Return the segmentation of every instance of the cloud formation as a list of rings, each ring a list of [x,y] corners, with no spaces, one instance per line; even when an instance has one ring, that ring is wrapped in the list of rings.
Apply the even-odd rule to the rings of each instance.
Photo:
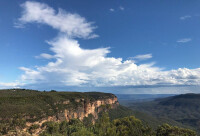
[[[112,8],[108,9],[112,12],[116,11]]]
[[[185,38],[177,40],[178,43],[186,43],[192,41],[192,39],[190,38]]]
[[[51,59],[55,57],[51,55],[46,53],[43,53],[38,56],[35,56],[35,58],[41,59],[39,58],[43,59],[41,58],[46,59]]]
[[[18,19],[22,24],[33,23],[37,23],[44,24],[48,25],[62,33],[52,40],[47,41],[53,54],[42,53],[39,58],[49,59],[49,63],[43,66],[38,66],[34,69],[23,67],[19,68],[25,72],[21,77],[21,80],[27,84],[36,84],[40,86],[44,85],[65,86],[93,86],[97,87],[102,86],[129,86],[152,85],[200,85],[200,68],[194,69],[181,68],[177,70],[165,71],[158,67],[154,66],[154,63],[143,64],[139,65],[135,64],[133,60],[124,60],[121,58],[107,57],[107,54],[111,52],[109,48],[83,49],[75,38],[82,38],[87,39],[97,37],[94,33],[94,28],[93,23],[87,22],[86,19],[77,14],[69,13],[63,10],[59,9],[58,14],[54,9],[43,3],[27,1],[22,6],[23,10],[21,18]],[[152,54],[141,55],[135,56],[135,59],[142,60],[152,58]],[[55,60],[51,60],[52,57]]]
[[[124,7],[120,6],[119,9],[123,11],[124,9]]]
[[[146,60],[152,58],[152,54],[141,54],[143,55],[138,55],[132,58],[134,60],[138,61],[142,60]]]
[[[22,83],[16,82],[12,82],[8,83],[0,82],[0,89],[11,88],[17,88],[23,85]]]
[[[180,20],[185,20],[191,18],[193,16],[187,15],[180,17]]]
[[[71,37],[88,38],[94,38],[99,36],[95,34],[92,34],[93,30],[97,27],[93,26],[92,27],[92,22],[87,22],[85,18],[82,17],[77,14],[72,14],[60,9],[59,9],[57,13],[54,9],[43,3],[28,1],[21,5],[23,9],[22,17],[19,20],[21,24],[24,24],[30,22],[35,23],[39,23],[48,25],[55,29],[59,30],[59,31],[64,33]]]

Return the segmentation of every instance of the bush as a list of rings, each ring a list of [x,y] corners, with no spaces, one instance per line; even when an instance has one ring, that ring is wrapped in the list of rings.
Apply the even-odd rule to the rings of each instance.
[[[176,127],[172,126],[171,126],[167,124],[163,124],[161,127],[160,125],[156,131],[156,136],[197,136],[196,132],[193,132],[195,131],[189,129],[179,128],[175,126]]]

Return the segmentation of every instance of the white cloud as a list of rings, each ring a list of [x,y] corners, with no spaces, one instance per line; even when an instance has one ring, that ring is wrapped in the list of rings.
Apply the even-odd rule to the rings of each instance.
[[[5,83],[1,82],[0,83],[0,89],[11,88],[18,88],[23,85],[23,84],[16,81],[16,82]]]
[[[107,57],[107,54],[111,52],[109,48],[83,49],[78,42],[74,37],[88,38],[93,35],[96,35],[93,32],[93,28],[92,24],[87,22],[84,18],[76,14],[69,13],[62,10],[62,12],[60,11],[56,15],[56,11],[47,5],[36,2],[27,2],[22,5],[24,11],[21,18],[19,19],[23,24],[30,23],[40,23],[45,24],[57,29],[58,31],[63,33],[58,35],[55,39],[48,41],[52,54],[43,53],[39,56],[47,59],[50,59],[49,63],[43,66],[38,66],[32,69],[31,68],[21,67],[20,69],[26,72],[21,76],[21,80],[27,84],[35,84],[39,86],[45,85],[64,86],[125,86],[129,85],[133,86],[148,85],[200,85],[200,68],[194,69],[181,68],[177,70],[165,71],[158,67],[154,66],[154,63],[137,65],[131,60],[122,60],[122,58]],[[152,58],[152,54],[137,55],[133,58],[140,60],[148,59]],[[50,58],[55,58],[52,61]]]
[[[138,55],[132,58],[134,60],[144,60],[152,58],[152,54],[144,54],[142,55]]]
[[[17,28],[25,28],[24,25],[18,22],[14,22],[14,27]]]
[[[112,8],[108,9],[112,12],[116,11]]]
[[[120,6],[119,8],[120,10],[124,10],[124,7]]]
[[[193,39],[189,38],[185,38],[177,40],[178,43],[186,43],[191,41]]]
[[[93,34],[92,35],[93,30],[97,27],[92,26],[92,22],[87,22],[85,18],[82,17],[77,14],[73,14],[66,12],[60,8],[58,12],[57,13],[54,9],[43,3],[28,1],[23,4],[22,5],[23,11],[22,16],[19,20],[21,24],[23,24],[31,22],[37,23],[46,24],[50,26],[55,29],[59,30],[59,31],[64,33],[68,35],[67,36],[71,37],[88,38],[93,38],[98,36]]]
[[[46,53],[43,53],[38,56],[36,56],[34,57],[39,59],[42,58],[46,59],[50,59],[55,58],[51,55]]]
[[[180,17],[180,20],[185,20],[191,18],[193,16],[187,15]]]

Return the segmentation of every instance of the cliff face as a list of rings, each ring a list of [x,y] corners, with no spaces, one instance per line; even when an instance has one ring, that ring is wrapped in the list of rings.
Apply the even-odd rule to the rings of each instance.
[[[36,124],[40,126],[42,126],[43,123],[47,121],[54,121],[58,122],[63,121],[69,121],[69,120],[74,118],[75,119],[83,120],[85,116],[86,117],[87,117],[91,114],[94,118],[93,118],[94,120],[98,119],[98,112],[99,114],[102,110],[106,110],[115,108],[119,105],[117,97],[114,95],[113,95],[106,98],[99,98],[95,100],[85,99],[81,98],[79,100],[78,98],[70,101],[71,100],[66,100],[61,103],[65,105],[70,105],[70,104],[75,102],[77,105],[78,106],[74,107],[67,108],[56,115],[54,116],[50,116],[41,120],[34,122],[31,123],[29,122],[26,123],[26,127],[27,125],[28,127],[34,124]],[[55,103],[55,105],[58,104],[60,103]]]
[[[117,107],[119,104],[116,96],[115,96],[111,98],[101,99],[99,99],[94,101],[90,101],[82,99],[76,99],[75,101],[80,103],[80,105],[76,108],[66,109],[62,112],[58,114],[58,120],[65,120],[69,121],[70,119],[75,118],[82,120],[83,120],[84,117],[88,117],[89,114],[93,115],[94,119],[98,119],[98,113],[102,111],[104,107],[105,108],[112,108],[110,109]]]

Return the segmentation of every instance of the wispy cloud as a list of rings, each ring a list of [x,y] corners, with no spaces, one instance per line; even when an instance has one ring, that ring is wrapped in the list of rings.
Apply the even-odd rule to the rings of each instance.
[[[36,56],[34,57],[38,59],[42,58],[47,59],[51,59],[55,57],[51,55],[46,53],[43,53],[38,56]]]
[[[112,8],[108,9],[112,12],[114,12],[116,10]]]
[[[192,41],[192,39],[190,38],[185,38],[177,40],[178,43],[186,43]]]
[[[142,60],[146,60],[152,58],[152,54],[141,54],[143,55],[138,55],[132,58],[134,60],[140,60],[138,61]]]
[[[0,82],[0,89],[11,88],[19,88],[24,85],[24,84],[17,81],[15,82],[6,83]]]
[[[120,10],[124,10],[124,7],[120,6],[119,8]]]
[[[25,27],[22,23],[18,22],[14,22],[14,27],[17,28],[25,28]]]
[[[193,16],[187,15],[180,17],[180,20],[185,20],[191,18]]]

